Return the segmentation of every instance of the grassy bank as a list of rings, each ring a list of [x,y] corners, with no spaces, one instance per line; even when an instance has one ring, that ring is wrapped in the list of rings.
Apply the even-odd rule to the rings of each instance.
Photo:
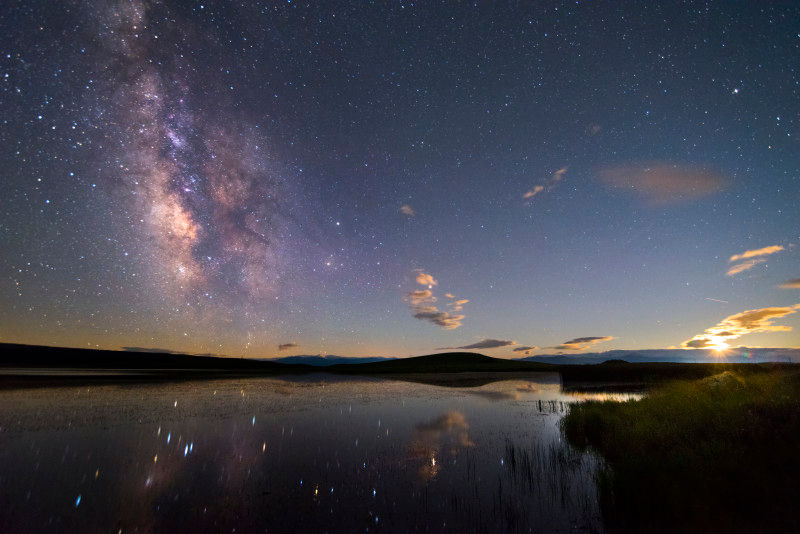
[[[800,376],[795,372],[755,374],[743,377],[731,372],[699,380],[675,382],[659,387],[641,400],[622,403],[608,402],[588,402],[573,406],[563,422],[564,435],[576,447],[593,449],[605,459],[607,465],[599,474],[601,505],[609,526],[623,530],[698,531],[800,531],[800,516],[796,513],[800,498]]]

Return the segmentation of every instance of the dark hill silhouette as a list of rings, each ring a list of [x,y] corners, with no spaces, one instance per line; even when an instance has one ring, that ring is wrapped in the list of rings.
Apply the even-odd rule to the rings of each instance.
[[[376,362],[338,364],[324,367],[250,359],[151,352],[117,351],[6,344],[0,344],[0,386],[5,387],[52,385],[79,378],[93,383],[122,381],[203,379],[229,377],[249,377],[316,373],[323,372],[344,375],[394,375],[398,377],[416,375],[413,380],[454,385],[454,379],[484,383],[492,373],[558,372],[565,387],[581,387],[586,384],[602,382],[620,384],[651,384],[670,379],[702,378],[730,370],[743,374],[783,369],[798,369],[797,364],[775,363],[628,363],[618,359],[589,365],[573,364],[561,365],[519,360],[500,359],[469,352],[448,352],[416,357],[391,359]],[[482,378],[469,373],[487,373]]]
[[[320,367],[326,367],[339,364],[354,365],[352,364],[369,363],[383,361],[391,359],[383,357],[350,357],[330,355],[296,355],[262,360],[285,364],[301,364]]]
[[[295,366],[265,361],[237,358],[224,358],[212,356],[199,356],[168,352],[119,351],[8,344],[0,344],[0,368],[57,369],[147,370],[204,370],[208,371],[223,370],[244,370],[286,372]]]
[[[335,372],[342,372],[354,374],[368,373],[372,374],[409,373],[481,372],[540,371],[557,372],[558,368],[550,364],[493,358],[482,354],[469,352],[449,352],[416,357],[402,358],[392,360],[354,365],[348,364],[331,366],[329,369]]]

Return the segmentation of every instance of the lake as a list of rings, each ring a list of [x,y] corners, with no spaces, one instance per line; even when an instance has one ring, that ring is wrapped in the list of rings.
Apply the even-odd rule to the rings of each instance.
[[[630,398],[635,395],[611,393],[576,394],[563,391],[557,374],[539,374],[481,384],[473,379],[469,387],[453,382],[446,386],[407,381],[321,375],[0,390],[0,532],[115,532],[190,531],[194,532],[561,531],[603,531],[593,474],[599,461],[591,454],[575,452],[561,437],[559,423],[570,403],[586,398]]]

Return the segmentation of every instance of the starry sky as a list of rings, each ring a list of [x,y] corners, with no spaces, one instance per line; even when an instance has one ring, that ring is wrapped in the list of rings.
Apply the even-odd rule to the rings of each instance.
[[[528,3],[352,2],[105,1],[11,2],[0,8],[0,341],[98,348],[137,347],[252,357],[310,354],[401,357],[461,346],[501,357],[617,349],[765,347],[800,347],[800,7],[794,2],[548,2]]]

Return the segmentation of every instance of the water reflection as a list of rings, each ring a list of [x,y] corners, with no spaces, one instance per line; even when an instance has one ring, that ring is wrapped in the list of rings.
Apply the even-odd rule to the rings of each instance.
[[[255,531],[454,530],[458,531],[601,530],[593,478],[594,457],[577,453],[562,442],[557,424],[568,403],[583,397],[562,392],[556,376],[508,380],[471,387],[448,387],[392,380],[317,376],[283,379],[276,378],[114,386],[44,388],[0,391],[0,531],[232,531]]]
[[[457,411],[451,411],[440,416],[434,420],[416,425],[410,441],[411,443],[409,448],[413,459],[421,464],[418,470],[419,478],[424,481],[429,481],[437,475],[443,464],[451,461],[455,463],[458,451],[475,445],[469,438],[469,426],[464,415]]]

